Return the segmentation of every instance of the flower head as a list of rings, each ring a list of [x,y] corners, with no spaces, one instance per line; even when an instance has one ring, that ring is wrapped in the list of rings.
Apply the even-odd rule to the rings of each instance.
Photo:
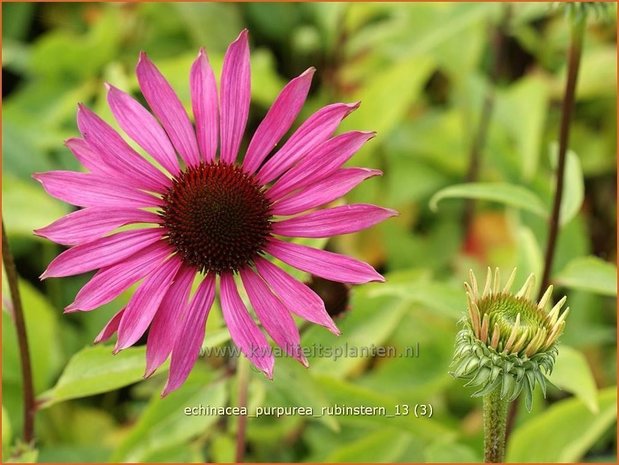
[[[239,154],[250,106],[250,62],[247,30],[242,32],[226,51],[219,90],[205,51],[201,49],[192,67],[189,80],[195,128],[171,86],[143,52],[137,66],[138,83],[152,113],[128,94],[108,84],[108,103],[120,127],[155,163],[133,150],[116,131],[85,106],[79,105],[77,119],[82,137],[68,140],[66,144],[89,172],[57,171],[33,175],[50,195],[82,208],[35,232],[58,243],[72,246],[51,262],[42,278],[68,276],[98,270],[65,311],[90,311],[110,301],[137,282],[142,281],[128,303],[111,320],[95,340],[101,342],[118,333],[115,352],[131,346],[147,332],[147,375],[151,374],[171,355],[170,373],[164,394],[183,384],[199,354],[208,313],[215,298],[217,281],[224,319],[233,340],[254,365],[271,377],[275,359],[264,335],[246,308],[238,289],[243,287],[262,327],[288,354],[307,364],[300,348],[300,336],[291,313],[340,334],[317,294],[267,259],[270,255],[300,270],[334,281],[356,284],[384,280],[369,264],[342,255],[286,241],[285,237],[321,238],[360,231],[396,214],[391,210],[364,203],[320,209],[380,171],[341,167],[374,133],[355,131],[333,136],[341,120],[357,108],[358,104],[331,104],[311,115],[278,150],[271,153],[296,119],[306,99],[314,71],[312,67],[286,85],[254,133],[241,161]],[[117,231],[120,226],[135,225],[134,229]]]
[[[524,389],[527,408],[531,409],[532,391],[538,382],[545,396],[545,374],[550,374],[558,351],[556,343],[563,330],[569,309],[559,313],[566,301],[565,296],[548,312],[546,308],[554,289],[550,285],[538,303],[530,299],[534,286],[534,275],[530,275],[520,290],[514,294],[510,293],[516,270],[514,269],[505,285],[501,285],[499,268],[495,269],[494,274],[489,267],[484,287],[481,292],[474,274],[470,271],[470,282],[465,283],[468,305],[468,316],[462,330],[458,333],[452,373],[455,377],[467,379],[467,384],[479,388],[472,396],[484,396],[499,389],[501,399],[514,400]]]

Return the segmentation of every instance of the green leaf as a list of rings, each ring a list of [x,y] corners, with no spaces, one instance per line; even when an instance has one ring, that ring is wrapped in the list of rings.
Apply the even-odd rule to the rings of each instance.
[[[398,462],[406,459],[405,454],[408,448],[413,441],[412,435],[391,429],[382,429],[367,435],[356,441],[344,445],[331,452],[323,462],[330,463],[385,462]]]
[[[330,401],[330,405],[334,405],[351,407],[360,406],[375,408],[384,408],[384,414],[370,415],[342,415],[337,418],[342,425],[371,425],[375,427],[381,426],[396,428],[413,434],[425,442],[434,440],[438,437],[451,438],[456,434],[448,427],[443,425],[433,418],[415,418],[414,413],[414,406],[401,401],[397,397],[386,395],[378,391],[356,385],[343,380],[339,380],[327,375],[314,375]],[[409,406],[408,415],[394,415],[396,411],[396,405],[408,404]]]
[[[598,413],[599,409],[597,395],[597,389],[594,377],[585,357],[582,353],[569,346],[561,345],[559,353],[549,380],[558,387],[574,394],[583,402],[592,413]]]
[[[108,461],[110,454],[110,448],[100,444],[102,442],[100,437],[99,443],[86,445],[70,443],[55,443],[58,445],[47,445],[41,448],[39,455],[39,463],[103,463]]]
[[[203,433],[214,423],[219,419],[218,415],[201,414],[187,414],[186,409],[205,407],[219,408],[226,406],[227,396],[226,382],[222,381],[213,382],[213,377],[202,372],[194,372],[182,387],[163,398],[156,392],[130,433],[120,445],[110,461],[117,462],[139,462],[164,450],[180,444],[186,444],[191,438]]]
[[[8,447],[11,442],[12,438],[12,432],[10,420],[9,416],[3,404],[2,406],[2,446],[3,450]]]
[[[537,171],[545,128],[544,124],[548,113],[549,93],[547,79],[539,75],[533,74],[523,78],[513,85],[502,95],[497,100],[496,117],[514,141],[521,161],[522,176],[526,180],[531,180]]]
[[[371,287],[368,291],[368,297],[391,296],[396,296],[407,302],[421,305],[441,315],[456,319],[461,317],[466,308],[466,301],[464,293],[460,286],[454,284],[438,282],[428,279],[427,273],[413,272],[409,271],[389,273],[386,277],[386,282],[378,286]]]
[[[558,402],[550,407],[544,412],[530,419],[514,432],[508,446],[507,462],[578,462],[598,439],[616,422],[617,408],[617,387],[613,386],[598,393],[599,413],[594,415],[581,400],[573,398]]]
[[[426,462],[435,463],[470,463],[481,462],[480,458],[471,447],[457,442],[449,442],[439,439],[427,447],[425,452],[426,458]]]
[[[436,211],[441,200],[448,198],[471,198],[481,200],[485,200],[499,203],[531,212],[542,217],[547,217],[547,208],[535,193],[521,186],[505,183],[465,183],[450,186],[445,188],[434,194],[430,201],[430,209]]]
[[[337,377],[343,377],[354,372],[369,362],[370,358],[351,353],[350,349],[359,351],[369,349],[373,346],[379,346],[387,339],[397,326],[406,311],[408,304],[390,296],[369,297],[367,293],[376,285],[371,284],[363,287],[353,289],[350,304],[351,311],[337,324],[343,334],[337,337],[321,327],[314,326],[304,333],[303,344],[309,347],[318,347],[327,350],[308,354],[308,358],[312,372],[330,374]],[[378,307],[381,311],[377,312]]]
[[[207,331],[201,347],[201,351],[206,351],[210,348],[214,347],[219,346],[231,339],[231,336],[229,331],[226,326],[225,328],[213,330],[214,331]]]
[[[322,386],[310,377],[310,373],[300,363],[293,359],[287,357],[277,359],[273,380],[268,382],[270,388],[278,390],[289,400],[291,405],[301,405],[310,407],[315,411],[319,411],[323,406],[328,405],[327,397],[323,391]],[[335,432],[341,430],[335,417],[325,415],[317,419]]]
[[[2,179],[2,208],[8,234],[19,235],[35,238],[33,230],[47,225],[67,213],[69,208],[68,206],[47,195],[35,180],[24,181],[10,175],[4,175]]]
[[[587,291],[609,296],[617,296],[617,266],[594,256],[575,258],[567,264],[563,270],[559,272],[553,280],[557,284],[571,288]]]
[[[583,172],[579,157],[573,151],[568,151],[566,161],[564,187],[561,207],[560,212],[560,224],[564,225],[573,219],[579,212],[583,203],[585,190]]]
[[[35,5],[28,3],[10,3],[2,6],[2,18],[3,40],[12,39],[17,39],[24,40],[28,34],[30,23],[31,23]]]
[[[27,281],[20,279],[19,286],[32,362],[32,369],[35,392],[41,392],[49,387],[52,383],[63,362],[63,356],[59,339],[60,335],[57,313],[45,296]],[[3,382],[11,382],[20,387],[22,381],[21,372],[14,321],[10,315],[12,311],[4,311],[2,317],[3,348],[2,352],[3,374]],[[10,300],[10,295],[6,281],[6,274],[3,272],[2,279],[3,296],[7,296],[2,306],[8,309],[7,305]],[[9,405],[8,408],[10,413],[13,406]]]
[[[360,108],[347,117],[341,125],[341,130],[374,130],[383,137],[388,136],[390,132],[403,117],[411,104],[419,95],[434,66],[432,60],[426,56],[397,62],[386,69],[374,70],[351,99],[362,101]],[[355,159],[359,164],[359,158]],[[398,92],[393,91],[398,88]],[[380,118],[375,117],[380,114]],[[376,143],[375,141],[368,144]]]
[[[543,263],[543,256],[538,242],[532,230],[526,226],[520,225],[517,230],[516,236],[517,238],[517,270],[515,283],[524,283],[530,273],[534,273],[538,277],[542,271]],[[536,282],[533,294],[537,292],[540,284]]]
[[[38,456],[38,450],[31,446],[20,442],[10,450],[9,455],[4,462],[9,463],[33,463],[37,462]]]
[[[564,183],[562,201],[560,211],[560,224],[564,225],[574,218],[580,210],[584,199],[584,177],[580,159],[577,154],[569,149],[566,154],[565,176]],[[558,154],[558,144],[553,142],[550,146],[550,155],[551,165],[556,169]]]
[[[177,10],[184,21],[184,25],[196,46],[204,46],[208,45],[209,54],[214,52],[223,53],[227,47],[234,39],[243,26],[237,5],[227,5],[217,3],[180,2],[171,4]]]
[[[612,85],[617,81],[617,70],[615,66],[609,66],[616,61],[616,48],[609,43],[608,46],[593,48],[583,55],[581,64],[579,68],[580,74],[577,82],[576,93],[578,101],[579,100],[609,97],[613,98],[616,94],[616,86]],[[562,96],[566,73],[564,71],[557,76],[556,85],[557,94]]]
[[[96,347],[88,347],[75,354],[68,363],[56,385],[50,390],[42,394],[39,399],[42,408],[48,407],[58,402],[76,398],[86,397],[96,394],[113,390],[143,380],[145,365],[145,347],[129,348],[113,356],[111,346],[98,346]]]
[[[113,60],[123,36],[119,31],[127,27],[126,16],[121,14],[120,9],[101,9],[101,14],[87,30],[87,33],[78,35],[68,28],[58,28],[40,36],[32,47],[32,53],[30,61],[30,72],[35,75],[47,80],[70,81],[77,82],[93,77],[107,63]]]
[[[235,438],[230,435],[224,434],[226,433],[217,432],[211,440],[209,454],[210,455],[209,459],[216,463],[233,463],[235,460],[235,454],[236,442]]]

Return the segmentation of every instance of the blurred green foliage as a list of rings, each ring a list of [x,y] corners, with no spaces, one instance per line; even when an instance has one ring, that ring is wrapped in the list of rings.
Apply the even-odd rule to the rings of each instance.
[[[148,51],[189,109],[188,71],[200,46],[206,47],[218,75],[226,47],[244,26],[249,28],[252,45],[252,104],[248,134],[255,128],[286,81],[313,65],[318,71],[303,116],[330,102],[362,100],[361,108],[344,122],[342,129],[378,130],[378,136],[353,159],[352,164],[382,169],[385,177],[368,181],[348,196],[348,201],[373,202],[400,210],[400,216],[368,231],[331,240],[328,247],[366,259],[386,273],[387,283],[352,288],[347,310],[338,320],[343,334],[338,338],[315,326],[303,332],[303,345],[333,347],[384,345],[402,350],[419,344],[420,357],[312,358],[308,371],[287,359],[277,360],[273,382],[253,372],[249,406],[328,406],[334,404],[381,406],[432,404],[433,418],[367,416],[250,418],[248,428],[248,461],[419,461],[464,462],[481,460],[481,408],[448,372],[458,320],[465,309],[461,282],[469,268],[479,271],[488,266],[519,267],[517,283],[532,271],[540,275],[553,187],[553,173],[569,28],[564,17],[543,3],[515,4],[504,36],[505,52],[500,63],[492,115],[478,184],[465,184],[470,149],[490,82],[489,71],[494,51],[491,39],[503,13],[501,3],[397,3],[147,3],[135,4],[3,3],[3,215],[19,270],[34,371],[35,390],[43,403],[37,417],[38,460],[44,462],[133,461],[192,462],[233,460],[237,417],[184,416],[183,407],[236,405],[236,387],[222,359],[200,359],[186,385],[165,399],[159,398],[166,370],[142,382],[143,349],[137,346],[113,358],[110,347],[89,347],[99,330],[129,296],[131,291],[94,313],[61,315],[87,277],[38,282],[37,277],[60,248],[30,233],[69,211],[69,207],[47,196],[30,177],[34,171],[80,168],[62,141],[76,135],[75,105],[82,101],[115,125],[105,102],[104,81],[139,95],[133,70],[140,50]],[[521,461],[615,461],[616,411],[616,209],[616,30],[614,21],[592,21],[587,30],[572,131],[561,232],[553,275],[558,297],[566,293],[571,310],[553,384],[546,401],[537,393],[532,414],[521,410],[507,459]],[[3,280],[3,454],[6,459],[32,459],[36,453],[18,449],[22,420],[21,378],[6,284]],[[213,310],[207,328],[206,346],[230,344],[218,309]],[[477,199],[471,228],[462,227],[463,198]]]

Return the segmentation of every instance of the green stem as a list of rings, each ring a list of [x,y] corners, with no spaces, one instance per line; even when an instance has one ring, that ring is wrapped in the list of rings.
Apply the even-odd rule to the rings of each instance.
[[[23,437],[24,442],[28,444],[32,444],[34,437],[34,422],[36,410],[36,403],[34,393],[31,363],[24,315],[21,298],[18,285],[18,274],[9,246],[3,219],[2,221],[2,256],[10,292],[19,351],[22,375],[22,384],[24,404],[24,414]]]
[[[541,299],[550,282],[550,277],[559,235],[559,223],[561,212],[561,204],[563,200],[563,186],[565,182],[565,165],[570,136],[570,130],[572,119],[572,112],[576,98],[576,84],[578,80],[578,72],[580,68],[580,60],[585,32],[586,19],[573,19],[567,66],[567,79],[565,83],[565,92],[563,98],[563,106],[561,110],[561,125],[559,129],[559,150],[557,166],[557,175],[554,196],[548,229],[548,239],[546,243],[546,251],[544,255],[544,267],[541,284],[539,290],[538,300]],[[510,408],[507,423],[507,439],[512,432],[518,411],[519,402],[515,401]]]
[[[484,461],[487,463],[499,463],[504,462],[506,434],[506,426],[508,402],[500,398],[500,390],[496,388],[493,392],[483,397],[483,412],[484,434]]]
[[[563,194],[566,157],[569,141],[571,122],[571,117],[575,100],[576,88],[582,52],[585,24],[585,20],[577,20],[572,23],[571,40],[568,56],[567,77],[562,109],[559,138],[559,148],[555,190],[554,194],[553,207],[549,223],[549,230],[545,254],[544,266],[539,294],[540,299],[549,284],[559,231],[561,206]]]
[[[560,222],[560,215],[564,185],[564,180],[567,148],[568,148],[571,123],[571,117],[576,95],[576,88],[582,52],[586,20],[574,20],[572,26],[570,47],[568,53],[567,78],[563,102],[559,136],[559,148],[555,188],[552,211],[549,223],[549,230],[545,253],[544,265],[541,282],[539,289],[538,300],[540,299],[550,283],[550,279],[558,237]],[[509,413],[507,427],[507,438],[509,438],[514,426],[519,406],[518,399],[512,403]]]
[[[250,367],[249,362],[242,356],[238,358],[237,365],[238,398],[238,405],[241,409],[247,406],[248,389],[250,377]],[[236,441],[236,463],[243,463],[246,449],[246,439],[247,416],[242,415],[238,417]]]

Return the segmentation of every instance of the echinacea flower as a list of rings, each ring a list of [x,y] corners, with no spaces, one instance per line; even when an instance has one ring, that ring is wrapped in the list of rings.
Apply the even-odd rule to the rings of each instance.
[[[314,71],[312,67],[286,85],[251,138],[241,162],[239,152],[250,108],[250,69],[248,35],[244,29],[225,54],[219,91],[205,51],[201,49],[190,71],[190,87],[195,129],[171,86],[143,52],[136,67],[139,85],[152,114],[131,96],[108,84],[108,103],[119,125],[153,160],[157,166],[132,149],[117,132],[84,105],[78,105],[77,121],[82,137],[68,140],[66,144],[89,172],[55,171],[33,175],[50,195],[82,208],[35,232],[55,242],[72,247],[53,260],[41,277],[62,277],[98,270],[89,282],[84,285],[66,312],[95,310],[141,280],[129,302],[108,323],[94,342],[105,341],[118,332],[115,352],[135,344],[147,332],[146,375],[150,375],[171,355],[170,371],[164,395],[182,385],[199,355],[209,311],[215,297],[217,275],[222,312],[233,341],[255,366],[271,378],[275,359],[266,338],[243,302],[238,288],[241,282],[261,326],[288,354],[307,364],[300,347],[300,336],[291,313],[340,334],[320,299],[313,291],[267,259],[270,255],[295,268],[334,281],[356,284],[384,280],[370,265],[346,256],[286,241],[283,237],[322,238],[359,231],[394,215],[395,211],[368,204],[357,204],[317,209],[341,197],[367,178],[380,174],[377,170],[341,167],[374,133],[354,131],[332,136],[343,118],[357,108],[358,104],[331,104],[313,114],[271,155],[298,115],[307,97]],[[119,227],[131,224],[139,228],[112,232]]]
[[[470,282],[465,283],[468,305],[468,317],[457,336],[452,375],[468,380],[467,385],[479,388],[472,396],[479,397],[494,394],[502,401],[511,402],[523,391],[527,408],[531,409],[533,390],[538,383],[545,396],[546,388],[545,376],[551,373],[558,352],[557,341],[563,331],[569,308],[560,313],[567,300],[565,296],[547,311],[553,291],[551,284],[538,303],[531,299],[534,283],[534,274],[530,275],[520,290],[514,294],[510,291],[516,272],[515,268],[503,287],[500,282],[500,272],[498,267],[493,273],[489,267],[483,291],[479,288],[474,274],[470,271]]]

